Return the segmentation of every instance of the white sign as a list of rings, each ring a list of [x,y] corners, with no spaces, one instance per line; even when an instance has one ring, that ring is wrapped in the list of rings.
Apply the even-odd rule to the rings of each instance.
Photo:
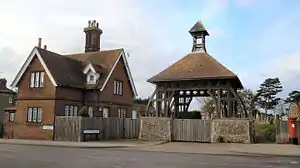
[[[98,130],[84,130],[83,133],[91,134],[96,133],[98,133],[99,135],[100,131]]]
[[[296,127],[295,126],[295,124],[292,124],[292,128]]]
[[[42,129],[45,130],[53,130],[53,125],[43,125]]]

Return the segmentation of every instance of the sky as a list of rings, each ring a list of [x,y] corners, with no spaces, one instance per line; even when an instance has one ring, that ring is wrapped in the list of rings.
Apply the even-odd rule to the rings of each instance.
[[[229,69],[238,75],[245,87],[256,91],[264,79],[270,77],[279,77],[284,87],[283,97],[292,90],[299,89],[300,83],[300,9],[300,1],[296,0],[193,0],[186,1],[176,0],[93,0],[87,2],[76,0],[54,0],[50,1],[28,0],[0,0],[0,67],[1,77],[7,78],[9,85],[35,45],[37,45],[37,39],[41,37],[48,50],[63,54],[84,52],[85,35],[82,29],[87,26],[88,20],[95,20],[99,22],[99,26],[103,31],[101,38],[101,50],[120,48],[124,48],[128,55],[128,61],[139,96],[144,98],[150,96],[154,89],[153,85],[146,82],[147,79],[166,68],[189,53],[192,48],[192,38],[188,31],[198,20],[202,21],[210,34],[207,38],[206,44],[208,53]]]

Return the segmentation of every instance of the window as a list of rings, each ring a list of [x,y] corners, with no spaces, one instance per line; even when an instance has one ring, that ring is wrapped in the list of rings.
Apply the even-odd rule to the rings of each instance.
[[[14,112],[9,112],[9,122],[14,122],[15,114]]]
[[[109,114],[109,109],[107,108],[103,108],[103,118],[108,118]]]
[[[126,118],[126,109],[122,108],[119,108],[118,111],[118,117],[121,118]]]
[[[42,122],[42,108],[34,107],[30,107],[29,109],[28,107],[27,114],[27,122],[40,123]]]
[[[65,105],[65,116],[77,116],[78,114],[78,107],[75,105]]]
[[[10,96],[8,100],[9,104],[12,104],[13,102],[13,98],[11,97]]]
[[[93,117],[93,107],[89,107],[88,110],[89,117]]]
[[[94,75],[97,75],[93,73],[89,73],[87,76],[87,83],[90,84],[95,84],[96,82],[96,76]]]
[[[44,87],[44,72],[32,72],[30,78],[30,88],[35,88]]]
[[[65,116],[69,116],[69,106],[67,105],[65,105]]]
[[[114,89],[113,93],[116,95],[123,95],[123,82],[115,80],[114,83]]]

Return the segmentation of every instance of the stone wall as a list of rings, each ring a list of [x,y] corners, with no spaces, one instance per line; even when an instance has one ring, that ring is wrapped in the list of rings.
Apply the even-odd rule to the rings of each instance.
[[[252,143],[253,141],[253,122],[246,119],[213,119],[211,123],[211,142],[214,143],[242,143]]]
[[[142,117],[141,120],[140,130],[140,134],[139,139],[142,140],[148,140],[167,141],[171,141],[171,118],[163,117]]]

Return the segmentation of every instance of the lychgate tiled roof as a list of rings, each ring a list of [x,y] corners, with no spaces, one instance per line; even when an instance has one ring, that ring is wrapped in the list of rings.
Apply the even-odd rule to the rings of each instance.
[[[172,81],[189,80],[212,79],[236,79],[241,84],[236,74],[235,74],[231,71],[225,67],[207,53],[203,51],[204,52],[192,52],[164,70],[149,79],[148,78],[148,82],[154,83],[162,81]]]

